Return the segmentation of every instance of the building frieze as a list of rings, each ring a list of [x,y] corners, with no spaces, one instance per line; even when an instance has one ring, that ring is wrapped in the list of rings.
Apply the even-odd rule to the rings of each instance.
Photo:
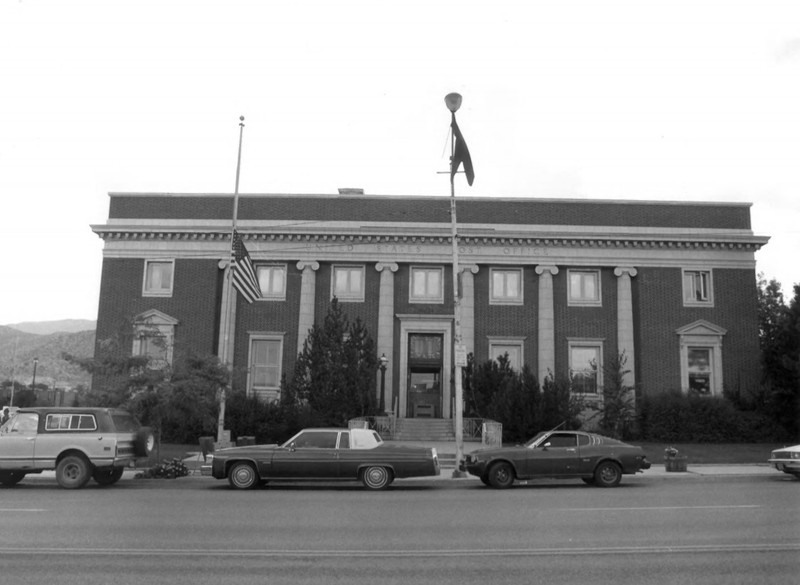
[[[507,253],[525,255],[525,248],[531,255],[546,254],[543,250],[551,248],[612,248],[726,250],[754,252],[767,243],[769,238],[760,236],[728,234],[695,236],[670,234],[619,236],[577,235],[538,237],[499,237],[462,235],[458,236],[460,248],[464,253],[480,255],[481,249],[489,248],[493,254],[499,249],[508,248]],[[265,244],[291,244],[352,246],[370,244],[377,246],[377,253],[408,253],[421,252],[423,246],[451,245],[451,235],[406,235],[269,232],[240,232],[245,243],[252,243],[256,249]],[[107,243],[132,241],[145,242],[229,242],[231,230],[179,230],[130,228],[124,229],[114,226],[93,226],[93,231]]]

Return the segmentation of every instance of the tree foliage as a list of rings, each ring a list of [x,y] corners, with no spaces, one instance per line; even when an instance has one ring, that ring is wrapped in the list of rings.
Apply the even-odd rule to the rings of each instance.
[[[628,356],[624,352],[612,358],[608,364],[603,367],[603,377],[602,400],[598,402],[586,402],[587,407],[597,413],[599,430],[606,436],[619,439],[631,439],[635,432],[636,413],[635,396],[635,389],[625,383],[626,376],[632,372],[627,367]]]
[[[368,416],[375,413],[375,391],[377,360],[373,341],[360,319],[351,323],[335,297],[321,325],[313,325],[296,362],[293,379],[285,387],[286,395],[298,405],[306,404],[319,425],[346,426],[349,419],[360,416]]]
[[[759,328],[762,370],[762,387],[756,398],[756,408],[763,411],[780,424],[794,437],[800,437],[800,284],[794,284],[793,296],[788,305],[785,302],[780,283],[774,279],[767,282],[763,275],[759,275],[758,289],[759,321]]]
[[[555,381],[549,376],[542,387],[527,365],[517,372],[511,366],[507,354],[476,365],[473,354],[469,354],[467,367],[464,372],[464,394],[468,416],[494,420],[503,423],[503,442],[522,442],[540,432],[564,423],[566,428],[576,429],[582,425],[579,417],[584,401],[570,392],[568,383]]]

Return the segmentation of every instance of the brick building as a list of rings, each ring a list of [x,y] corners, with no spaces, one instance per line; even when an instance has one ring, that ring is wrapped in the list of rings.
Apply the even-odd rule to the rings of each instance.
[[[103,352],[103,342],[127,327],[132,335],[129,351],[170,362],[187,353],[222,355],[225,343],[234,360],[234,384],[267,399],[277,398],[282,373],[290,374],[309,328],[324,317],[331,298],[336,295],[351,320],[360,317],[377,344],[377,355],[387,356],[385,404],[401,417],[452,417],[453,313],[450,197],[367,196],[356,192],[337,195],[242,195],[239,199],[238,228],[256,266],[264,298],[249,304],[236,294],[230,319],[220,310],[226,303],[225,275],[229,259],[233,195],[111,193],[108,222],[91,228],[105,241],[96,352]],[[571,380],[574,391],[592,395],[603,387],[603,365],[624,351],[630,379],[645,395],[678,388],[718,396],[725,388],[753,388],[759,381],[755,253],[768,240],[751,232],[749,204],[580,200],[474,198],[457,199],[463,343],[479,362],[507,352],[514,367],[526,364],[541,378],[549,374]]]

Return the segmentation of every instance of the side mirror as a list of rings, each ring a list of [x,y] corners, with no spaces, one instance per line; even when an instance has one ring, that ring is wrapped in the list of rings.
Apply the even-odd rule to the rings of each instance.
[[[543,446],[543,450],[547,450],[551,445],[551,443],[550,442],[546,442]]]
[[[295,442],[292,442],[289,446],[289,450],[293,452],[294,451],[296,450],[296,446]]]

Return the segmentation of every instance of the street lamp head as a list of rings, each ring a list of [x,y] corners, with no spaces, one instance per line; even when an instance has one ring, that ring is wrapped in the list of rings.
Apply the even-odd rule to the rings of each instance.
[[[387,365],[389,360],[388,359],[383,353],[379,359],[381,368],[385,368]]]
[[[460,108],[462,100],[462,96],[457,93],[449,93],[445,98],[445,102],[448,109],[453,113],[454,113]]]

